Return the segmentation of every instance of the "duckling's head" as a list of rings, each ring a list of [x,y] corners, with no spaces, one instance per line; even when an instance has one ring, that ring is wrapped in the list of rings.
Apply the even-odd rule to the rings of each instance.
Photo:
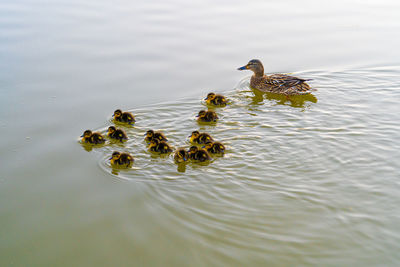
[[[216,96],[216,94],[212,92],[211,93],[210,92],[204,100],[213,100]]]
[[[208,150],[208,149],[212,148],[213,144],[213,142],[209,141],[207,141],[204,146],[204,148]]]
[[[151,138],[153,137],[154,133],[154,131],[152,130],[148,130],[145,135],[146,137]]]
[[[200,134],[199,131],[195,130],[197,131],[193,131],[189,137],[197,138]]]
[[[203,117],[206,115],[206,111],[205,110],[201,110],[198,114],[197,117],[200,117],[198,118]]]
[[[189,152],[187,153],[191,154],[194,153],[198,151],[198,147],[196,146],[192,146],[189,148]]]
[[[150,141],[149,148],[156,147],[159,143],[160,145],[160,141],[157,139],[153,139]]]
[[[264,74],[264,69],[262,64],[260,60],[256,59],[253,59],[249,61],[248,64],[237,69],[240,70],[246,70],[246,69],[250,70],[254,72],[255,76],[261,76],[261,78]]]
[[[114,111],[113,117],[117,118],[121,116],[122,116],[122,111],[119,109],[118,109]]]
[[[84,131],[83,135],[81,135],[81,137],[88,138],[90,138],[92,134],[92,131],[91,130],[88,130]]]
[[[179,162],[183,162],[188,160],[188,153],[182,148],[180,149],[178,149],[176,153],[177,161]]]
[[[120,152],[116,151],[115,150],[112,154],[112,156],[108,159],[112,160],[110,159],[117,160],[119,159],[121,155]]]
[[[108,129],[108,134],[111,134],[115,132],[116,130],[117,129],[113,126],[110,126]]]

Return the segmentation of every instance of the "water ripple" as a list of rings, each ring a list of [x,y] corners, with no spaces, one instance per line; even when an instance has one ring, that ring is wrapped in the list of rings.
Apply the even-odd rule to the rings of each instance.
[[[283,258],[282,248],[307,262],[308,258],[300,248],[307,244],[312,254],[324,242],[324,247],[331,247],[321,257],[334,257],[342,250],[334,244],[337,239],[346,240],[349,254],[358,246],[367,251],[375,248],[371,241],[376,237],[369,227],[382,228],[386,221],[375,215],[383,213],[374,203],[387,200],[386,187],[379,186],[381,177],[385,176],[385,182],[398,190],[400,185],[394,178],[399,167],[398,161],[389,159],[387,154],[399,154],[399,113],[387,112],[398,109],[393,97],[397,97],[399,84],[387,83],[384,76],[399,76],[399,70],[381,70],[382,77],[372,70],[355,70],[347,72],[312,72],[300,74],[313,79],[313,84],[319,91],[312,95],[291,99],[255,92],[249,89],[249,78],[242,80],[234,90],[223,92],[232,102],[227,107],[215,109],[221,119],[214,125],[198,124],[195,119],[197,112],[206,106],[198,99],[181,99],[171,102],[131,109],[138,119],[134,127],[124,128],[130,138],[126,144],[111,143],[92,149],[101,154],[99,165],[105,171],[125,180],[148,183],[152,191],[150,196],[159,200],[159,208],[169,215],[176,228],[191,241],[200,243],[218,253],[220,259],[235,257],[245,250],[247,254],[265,258],[266,253],[273,253]],[[228,146],[225,157],[216,157],[208,164],[203,165],[192,163],[185,166],[178,166],[173,163],[172,155],[164,157],[154,156],[147,151],[143,136],[147,129],[161,130],[165,133],[174,147],[190,147],[187,137],[193,130],[205,131]],[[107,158],[114,150],[130,151],[135,157],[134,168],[127,170],[112,170]],[[104,133],[112,122],[110,117],[108,125],[96,129]],[[379,230],[383,236],[391,233]]]

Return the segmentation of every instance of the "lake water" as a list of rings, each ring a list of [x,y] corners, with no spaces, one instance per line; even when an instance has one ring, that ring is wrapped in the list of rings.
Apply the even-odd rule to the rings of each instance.
[[[2,0],[0,4],[0,125],[1,129],[0,214],[0,266],[157,266],[398,266],[400,261],[400,3],[396,1],[336,1],[332,3],[317,1],[136,1],[90,1]],[[143,135],[147,129],[163,130],[174,147],[189,146],[187,136],[194,130],[206,131],[227,146],[227,154],[205,165],[193,164],[177,166],[171,157],[156,157],[146,150]],[[309,84],[318,90],[309,96],[288,98],[259,94],[249,88],[250,73],[235,70],[253,58],[261,59],[267,73],[290,73],[301,78],[312,79]],[[104,131],[112,124],[111,115],[116,108],[132,111],[138,117],[135,126],[125,129],[131,139],[124,145],[112,144],[86,149],[79,142],[79,136],[87,129]],[[199,110],[206,108],[202,100],[211,90],[226,95],[232,102],[227,107],[215,109],[221,119],[214,125],[199,125],[194,118]],[[136,159],[131,170],[112,170],[107,159],[116,149],[131,152]]]

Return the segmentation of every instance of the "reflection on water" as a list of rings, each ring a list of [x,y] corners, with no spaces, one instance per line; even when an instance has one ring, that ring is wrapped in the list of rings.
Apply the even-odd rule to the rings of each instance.
[[[300,108],[304,108],[306,103],[306,102],[317,103],[317,99],[315,95],[311,93],[310,94],[302,95],[285,96],[285,95],[266,92],[266,93],[261,92],[255,89],[251,89],[255,96],[252,96],[252,104],[255,105],[262,103],[264,100],[264,98],[270,100],[275,100],[277,105],[288,105],[292,107]]]

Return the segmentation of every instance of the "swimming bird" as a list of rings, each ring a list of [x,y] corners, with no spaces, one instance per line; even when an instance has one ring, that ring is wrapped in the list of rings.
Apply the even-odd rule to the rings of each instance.
[[[263,66],[260,60],[254,59],[249,61],[247,65],[238,68],[238,70],[250,70],[254,72],[254,74],[251,78],[250,83],[250,87],[259,90],[263,92],[267,92],[283,94],[288,96],[291,95],[301,95],[309,93],[316,90],[311,88],[306,82],[308,80],[295,77],[283,74],[279,74],[265,75]]]
[[[222,143],[218,142],[206,142],[204,147],[209,153],[214,154],[223,154],[225,150],[225,146]]]
[[[206,100],[207,105],[217,106],[222,107],[226,106],[227,102],[226,98],[223,96],[219,94],[216,94],[212,92],[207,95],[207,97],[203,100]]]
[[[133,125],[135,123],[135,119],[132,113],[128,112],[123,112],[119,109],[117,109],[116,111],[115,109],[113,116],[115,120],[116,121],[126,123],[130,125]]]
[[[105,143],[105,140],[101,133],[97,132],[92,132],[91,130],[87,130],[85,131],[84,131],[83,135],[81,135],[83,144],[84,143],[95,144],[101,144]]]
[[[157,152],[163,154],[169,153],[173,151],[173,150],[170,145],[166,142],[164,141],[159,141],[158,139],[154,139],[150,142],[149,149],[150,151]]]
[[[207,133],[201,133],[198,131],[193,131],[189,137],[190,137],[190,141],[191,143],[200,144],[204,144],[208,141],[213,141],[213,138]]]
[[[115,166],[126,167],[131,167],[134,161],[134,158],[128,153],[124,153],[126,152],[121,153],[117,151],[116,151],[114,152],[113,152],[111,157],[110,159],[111,165]]]
[[[200,122],[216,122],[218,118],[217,114],[213,111],[207,110],[209,111],[202,110],[198,113],[197,117],[199,118],[197,120]]]
[[[108,128],[108,132],[107,134],[110,138],[118,140],[121,142],[128,140],[128,138],[126,134],[123,130],[119,129],[115,129],[117,128],[113,126],[111,126]]]
[[[150,142],[154,139],[156,139],[160,141],[168,141],[168,140],[163,133],[159,131],[155,132],[152,130],[148,130],[145,135],[145,141],[149,143]]]
[[[174,155],[174,161],[177,163],[181,163],[185,162],[189,159],[189,155],[187,151],[183,148],[179,148],[178,151],[177,149]]]
[[[206,150],[202,149],[200,149],[196,146],[191,146],[188,152],[189,156],[190,159],[196,161],[203,162],[211,160],[211,157]]]

